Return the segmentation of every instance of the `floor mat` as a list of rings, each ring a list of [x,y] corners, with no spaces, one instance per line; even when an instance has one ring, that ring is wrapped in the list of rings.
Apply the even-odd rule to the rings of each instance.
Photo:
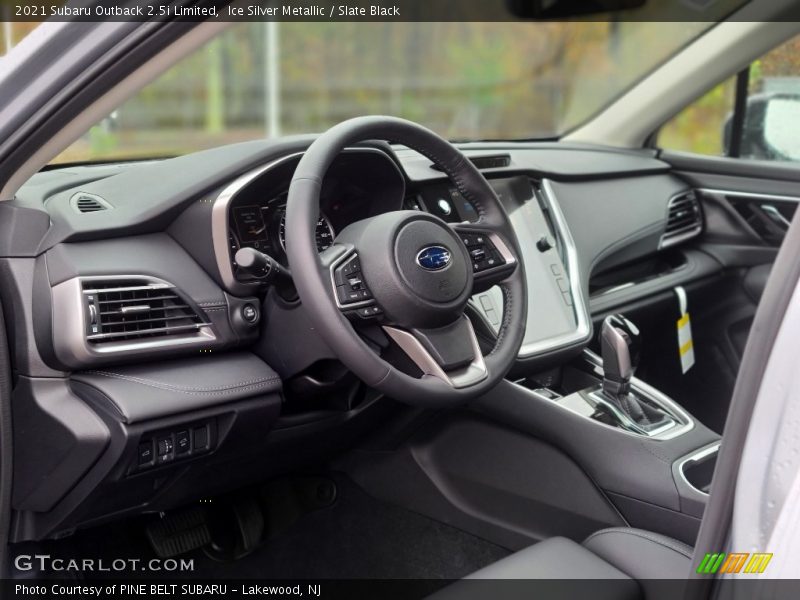
[[[459,578],[508,555],[507,550],[460,530],[418,514],[372,498],[348,479],[336,476],[338,488],[337,500],[331,507],[308,514],[286,531],[272,539],[252,554],[232,564],[222,564],[199,558],[195,567],[211,577],[263,578],[369,578],[392,579],[396,578],[443,579]]]
[[[456,579],[507,556],[509,551],[458,529],[371,497],[346,477],[336,475],[335,479],[338,489],[337,499],[331,506],[309,513],[269,540],[251,554],[234,562],[222,563],[210,559],[200,550],[182,557],[195,559],[193,572],[180,574],[189,577],[240,579]],[[70,538],[49,544],[55,555],[67,558],[102,557],[107,560],[117,557],[134,557],[146,560],[155,556],[144,539],[143,526],[147,517],[79,533]],[[108,576],[157,577],[164,574],[140,572],[116,572]]]

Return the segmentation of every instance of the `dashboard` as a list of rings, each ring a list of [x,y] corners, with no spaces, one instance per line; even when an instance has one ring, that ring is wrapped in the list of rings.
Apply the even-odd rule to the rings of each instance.
[[[18,458],[27,479],[15,483],[15,509],[25,513],[17,539],[39,539],[112,514],[167,508],[200,496],[212,480],[234,485],[262,475],[264,456],[283,469],[282,460],[303,454],[310,435],[330,435],[331,440],[347,440],[338,427],[351,413],[389,410],[361,390],[315,331],[298,299],[279,294],[278,286],[245,275],[233,261],[237,250],[247,246],[266,253],[286,267],[285,197],[295,169],[312,136],[238,144],[171,159],[134,164],[80,166],[41,172],[22,188],[14,201],[0,203],[0,284],[13,326],[15,367],[19,374],[15,420],[43,433]],[[601,301],[604,310],[642,289],[640,285],[617,289],[630,278],[627,265],[621,282],[612,267],[660,254],[671,202],[688,189],[685,181],[670,173],[669,166],[649,155],[542,144],[487,144],[462,148],[485,175],[510,216],[520,243],[528,289],[528,319],[518,367],[532,372],[579,353],[591,339],[591,309]],[[349,224],[390,211],[422,209],[450,223],[479,220],[479,213],[428,159],[408,149],[375,142],[345,149],[330,166],[322,184],[316,246],[323,252]],[[503,317],[503,296],[494,287],[474,295],[469,306],[480,341],[489,347]],[[708,256],[644,284],[651,295],[720,269]],[[276,451],[265,432],[280,422],[281,433],[295,445]],[[381,340],[369,334],[379,328],[364,322],[362,333],[382,352]],[[65,423],[75,428],[68,447],[61,444]],[[168,440],[171,447],[189,450],[152,456]],[[107,493],[92,494],[102,484]]]
[[[273,286],[237,269],[235,251],[246,246],[262,251],[287,268],[285,210],[288,187],[303,152],[313,137],[240,144],[173,159],[140,164],[81,167],[43,173],[19,193],[19,218],[29,219],[28,235],[8,237],[17,256],[42,254],[32,278],[43,283],[44,293],[31,296],[38,315],[33,331],[46,355],[40,363],[47,374],[151,357],[181,355],[201,349],[212,351],[262,343],[283,377],[290,377],[316,360],[333,358],[324,347],[304,337],[305,346],[291,343],[295,331],[307,331],[301,306],[289,294],[276,301]],[[534,360],[584,345],[592,334],[588,311],[591,272],[657,253],[666,225],[668,202],[687,187],[665,164],[649,156],[556,147],[489,144],[465,152],[481,168],[509,213],[520,240],[528,283],[529,317],[521,359]],[[407,149],[374,142],[345,149],[331,164],[322,185],[316,247],[323,252],[350,223],[395,210],[424,210],[448,222],[478,221],[479,215],[429,159]],[[106,324],[88,321],[99,307],[86,302],[86,291],[115,287],[118,280],[145,289],[165,284],[175,291],[171,316],[148,328],[143,317],[134,324],[114,322],[112,332],[101,331]],[[503,300],[496,289],[483,291],[471,301],[476,314],[486,322],[488,336],[502,322]],[[93,198],[102,198],[105,209],[83,214],[77,207]],[[602,302],[611,304],[616,293],[603,293]],[[615,289],[617,282],[610,277],[602,289]],[[707,261],[695,266],[704,271],[715,267]],[[612,220],[603,212],[610,207],[615,212]],[[115,341],[102,341],[107,332]],[[69,318],[77,310],[82,319]]]
[[[554,347],[563,347],[586,339],[591,329],[578,273],[577,253],[563,215],[548,181],[523,174],[491,178],[490,183],[510,217],[517,233],[525,264],[529,303],[528,321],[520,358],[532,356]],[[397,180],[388,155],[352,148],[332,165],[322,187],[320,215],[316,225],[317,251],[322,252],[333,245],[336,234],[349,224],[375,214],[400,208],[428,212],[449,223],[476,222],[479,217],[477,209],[448,181],[434,181],[406,186],[404,181]],[[216,250],[225,266],[230,268],[231,281],[236,288],[262,288],[266,282],[239,268],[234,257],[241,247],[250,247],[270,256],[286,268],[286,232],[285,225],[287,194],[291,173],[281,163],[257,172],[257,176],[246,175],[230,195],[223,192],[215,202],[225,213],[228,235],[228,248]],[[488,331],[497,333],[503,318],[503,297],[497,287],[475,294],[471,303],[473,314],[484,319]],[[492,267],[493,258],[475,257],[473,267],[475,272]],[[380,179],[365,178],[365,173],[383,172]],[[539,318],[543,310],[550,316],[547,320]],[[296,164],[296,159],[289,159],[288,166]],[[357,172],[351,166],[357,163],[360,167]]]

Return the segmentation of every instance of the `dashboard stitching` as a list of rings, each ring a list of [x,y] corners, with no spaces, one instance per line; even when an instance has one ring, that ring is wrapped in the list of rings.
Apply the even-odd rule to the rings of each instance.
[[[106,371],[98,371],[87,371],[87,374],[93,374],[105,377],[128,381],[150,387],[190,394],[211,394],[218,393],[222,394],[229,393],[262,387],[272,383],[280,381],[280,376],[275,376],[262,379],[255,379],[242,382],[238,384],[226,386],[203,388],[183,387],[153,380],[124,375]]]

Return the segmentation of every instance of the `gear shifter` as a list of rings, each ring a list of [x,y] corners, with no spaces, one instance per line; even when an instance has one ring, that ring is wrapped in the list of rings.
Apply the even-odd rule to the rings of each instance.
[[[640,332],[633,323],[620,314],[608,316],[604,321],[601,330],[601,348],[604,372],[603,390],[606,395],[613,397],[628,393],[630,389],[630,381],[639,360],[639,340]]]
[[[603,323],[600,336],[604,375],[602,387],[603,395],[617,407],[638,426],[646,430],[659,425],[669,418],[665,413],[639,400],[631,391],[630,382],[639,360],[640,342],[640,333],[637,327],[620,313],[606,318]]]

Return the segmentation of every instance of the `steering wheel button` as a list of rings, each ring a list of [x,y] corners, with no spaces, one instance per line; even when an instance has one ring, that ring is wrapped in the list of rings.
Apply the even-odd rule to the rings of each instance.
[[[361,300],[361,291],[356,290],[352,290],[346,285],[337,287],[337,292],[340,303],[344,304],[353,303],[357,302]]]
[[[369,306],[367,307],[359,308],[356,312],[359,317],[367,319],[375,317],[382,314],[382,310],[376,306]]]
[[[483,260],[486,256],[486,250],[482,247],[477,247],[477,248],[470,250],[470,255],[474,261],[479,262]]]

